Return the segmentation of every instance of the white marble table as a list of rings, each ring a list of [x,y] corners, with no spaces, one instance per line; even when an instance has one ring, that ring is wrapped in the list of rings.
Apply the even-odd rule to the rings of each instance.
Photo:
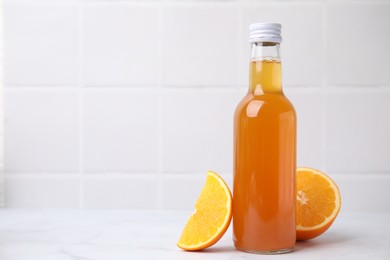
[[[133,259],[257,259],[261,258],[290,259],[390,259],[390,213],[362,214],[341,214],[329,231],[320,237],[311,241],[298,243],[295,250],[291,253],[277,256],[265,256],[253,255],[236,251],[231,240],[230,229],[221,240],[211,248],[201,252],[185,252],[176,247],[176,243],[182,228],[190,212],[110,210],[22,210],[0,209],[0,260],[83,260],[108,259],[106,260],[124,259],[128,260]]]

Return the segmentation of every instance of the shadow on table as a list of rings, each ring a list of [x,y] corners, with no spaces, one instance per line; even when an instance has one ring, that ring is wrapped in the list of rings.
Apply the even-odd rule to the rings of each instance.
[[[230,252],[234,252],[236,251],[233,245],[231,246],[221,246],[217,247],[219,246],[212,247],[199,251],[200,253],[204,252],[202,253],[215,253]]]
[[[350,242],[356,238],[356,236],[352,234],[346,234],[335,233],[327,235],[312,240],[304,241],[297,241],[294,249],[291,253],[299,252],[311,249],[318,249],[324,247],[328,247],[334,244],[341,245]],[[233,245],[229,246],[226,245],[222,246],[215,245],[215,246],[195,252],[199,254],[206,253],[217,253],[236,252],[240,252],[235,249]]]
[[[356,237],[357,236],[351,234],[347,234],[333,233],[332,235],[328,235],[310,240],[304,241],[297,241],[294,251],[295,252],[303,251],[307,249],[326,247],[336,244],[339,245],[347,243],[355,239]]]

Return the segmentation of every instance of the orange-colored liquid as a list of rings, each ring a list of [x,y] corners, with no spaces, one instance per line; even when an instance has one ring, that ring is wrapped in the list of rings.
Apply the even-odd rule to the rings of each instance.
[[[250,63],[250,88],[248,93],[238,105],[235,114],[234,150],[235,154],[234,163],[233,216],[233,224],[234,242],[237,249],[244,251],[263,253],[273,253],[291,250],[295,244],[295,183],[296,161],[296,116],[294,108],[288,99],[284,96],[281,85],[281,63],[276,61],[258,61]]]

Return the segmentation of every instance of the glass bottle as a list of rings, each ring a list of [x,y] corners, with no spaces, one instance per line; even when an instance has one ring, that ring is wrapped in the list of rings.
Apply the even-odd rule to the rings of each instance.
[[[295,191],[296,155],[296,114],[293,106],[283,93],[282,87],[280,46],[281,40],[281,25],[273,23],[257,23],[250,26],[251,57],[250,62],[250,83],[248,93],[237,106],[234,118],[234,172],[233,205],[233,238],[235,246],[238,250],[254,253],[267,254],[273,254],[289,252],[294,248],[296,239],[295,222],[295,206],[296,200]]]

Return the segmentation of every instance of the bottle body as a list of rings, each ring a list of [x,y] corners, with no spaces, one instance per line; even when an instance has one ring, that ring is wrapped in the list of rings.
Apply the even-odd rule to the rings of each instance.
[[[288,252],[295,246],[295,183],[296,161],[296,114],[293,106],[283,93],[281,82],[281,66],[280,57],[268,58],[255,57],[250,64],[250,87],[247,94],[236,108],[234,120],[234,168],[233,207],[233,237],[236,248],[243,251],[268,254]],[[279,44],[270,44],[275,48],[279,48]],[[253,46],[253,48],[262,48],[262,46]]]

